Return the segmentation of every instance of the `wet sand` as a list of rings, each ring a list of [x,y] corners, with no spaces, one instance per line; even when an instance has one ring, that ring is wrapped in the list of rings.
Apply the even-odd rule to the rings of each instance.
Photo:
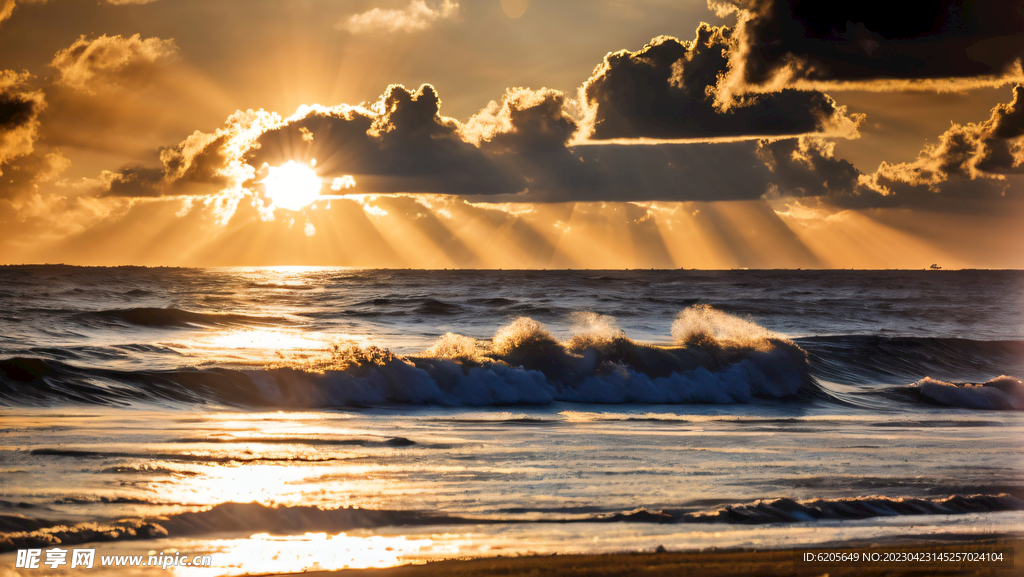
[[[1012,550],[1019,554],[1024,546],[1023,539],[998,539],[956,544],[937,545],[933,543],[863,546],[848,546],[765,551],[737,550],[693,552],[627,553],[596,555],[568,555],[505,557],[442,561],[383,569],[314,572],[302,573],[307,577],[339,577],[344,576],[373,577],[533,577],[632,576],[655,577],[727,577],[773,576],[805,577],[863,577],[986,576],[999,577],[1024,575],[1024,561],[1004,558],[1003,563],[970,561],[952,562],[855,562],[809,563],[797,561],[807,553],[816,554],[836,553],[845,554],[887,553],[899,555],[926,552],[987,552]]]

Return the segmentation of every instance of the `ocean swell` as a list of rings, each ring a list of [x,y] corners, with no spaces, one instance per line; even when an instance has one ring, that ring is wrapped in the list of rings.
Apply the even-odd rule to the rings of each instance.
[[[399,404],[461,406],[548,404],[553,402],[620,403],[745,403],[760,399],[783,399],[816,393],[809,374],[806,353],[797,345],[754,325],[706,307],[695,307],[681,313],[672,331],[678,343],[672,346],[651,346],[632,341],[614,326],[614,321],[599,315],[580,316],[578,334],[566,342],[557,341],[539,322],[523,317],[498,330],[490,341],[448,333],[422,354],[401,356],[376,347],[337,346],[300,365],[269,366],[261,369],[218,368],[169,371],[121,371],[78,367],[58,360],[21,357],[0,361],[0,401],[12,404],[47,404],[69,402],[122,405],[148,401],[222,404],[259,407],[312,408]]]

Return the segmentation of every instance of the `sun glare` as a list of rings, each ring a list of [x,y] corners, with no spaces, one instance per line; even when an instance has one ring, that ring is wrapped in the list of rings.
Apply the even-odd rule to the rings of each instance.
[[[295,211],[300,210],[318,199],[322,183],[312,167],[291,160],[278,167],[268,167],[269,175],[260,182],[264,185],[266,195],[272,202],[275,207]],[[311,163],[315,166],[315,160]]]

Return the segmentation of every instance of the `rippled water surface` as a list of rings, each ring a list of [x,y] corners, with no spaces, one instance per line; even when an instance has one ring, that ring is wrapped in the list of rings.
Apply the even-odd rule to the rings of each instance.
[[[0,546],[5,564],[15,549],[61,541],[114,554],[172,550],[211,553],[215,567],[175,569],[180,574],[212,575],[390,565],[436,558],[516,553],[793,545],[895,536],[1024,533],[1024,418],[1024,274],[1011,271],[366,271],[331,269],[183,269],[5,267],[0,270]]]

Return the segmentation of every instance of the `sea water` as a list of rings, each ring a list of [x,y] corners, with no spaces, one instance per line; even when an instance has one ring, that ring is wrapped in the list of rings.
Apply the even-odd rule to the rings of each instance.
[[[723,547],[791,547],[860,540],[1024,533],[1024,384],[1024,273],[1013,271],[383,271],[336,269],[169,269],[40,267],[0,267],[0,562],[11,568],[18,548],[91,547],[101,555],[164,553],[211,554],[215,567],[175,567],[177,574],[214,575],[382,566],[449,557]]]

